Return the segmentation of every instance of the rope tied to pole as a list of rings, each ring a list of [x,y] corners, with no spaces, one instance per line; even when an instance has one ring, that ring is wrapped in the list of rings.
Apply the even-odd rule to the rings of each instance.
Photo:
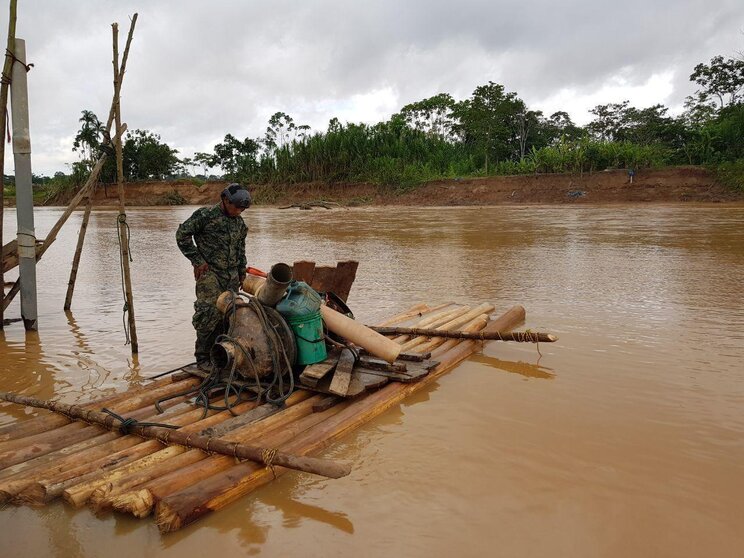
[[[131,255],[130,244],[131,231],[127,222],[125,213],[120,213],[117,217],[117,238],[120,249],[120,273],[122,293],[124,301],[122,312],[123,327],[125,335],[125,345],[131,344],[128,316],[129,310],[129,306],[127,300],[125,281],[124,262],[124,250],[122,250],[122,224],[126,231],[125,240],[125,250],[130,262],[134,262]]]
[[[271,471],[275,480],[277,477],[276,472],[274,467],[273,462],[277,454],[278,450],[273,448],[264,448],[261,453],[261,459],[269,470]]]
[[[120,433],[125,435],[130,433],[132,428],[137,427],[159,427],[171,429],[175,429],[179,428],[178,426],[161,423],[147,422],[141,422],[131,417],[125,418],[106,408],[102,408],[102,412],[111,416],[120,422],[118,429]]]
[[[25,63],[16,57],[14,53],[10,49],[6,48],[5,55],[6,57],[11,59],[13,63],[18,63],[23,66],[27,73],[34,67],[34,63]],[[7,76],[3,73],[2,79],[4,83],[11,84],[11,78]]]

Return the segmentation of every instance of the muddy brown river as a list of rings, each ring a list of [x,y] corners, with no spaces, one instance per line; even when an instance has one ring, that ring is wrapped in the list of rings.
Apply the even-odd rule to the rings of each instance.
[[[247,212],[249,264],[265,269],[276,261],[358,259],[361,263],[348,305],[368,324],[419,302],[494,303],[498,314],[519,303],[527,309],[526,327],[559,335],[557,344],[536,346],[492,342],[431,387],[355,431],[323,454],[354,463],[352,475],[336,481],[293,472],[179,532],[161,536],[153,522],[113,514],[102,517],[58,503],[37,509],[9,506],[0,510],[1,556],[15,557],[244,556],[520,556],[625,557],[630,556],[739,557],[744,548],[744,207],[679,206],[648,206],[295,210],[252,209]],[[191,360],[193,284],[190,266],[175,246],[175,229],[195,208],[129,210],[133,278],[140,356],[134,360],[125,344],[115,212],[93,212],[71,314],[61,310],[81,214],[76,212],[39,265],[39,333],[27,335],[17,322],[0,332],[0,390],[72,402],[101,397]],[[33,417],[35,412],[0,403],[0,426]],[[36,215],[37,236],[44,237],[62,209],[39,209]],[[15,236],[15,213],[7,210],[5,237]],[[5,317],[19,316],[17,300]]]

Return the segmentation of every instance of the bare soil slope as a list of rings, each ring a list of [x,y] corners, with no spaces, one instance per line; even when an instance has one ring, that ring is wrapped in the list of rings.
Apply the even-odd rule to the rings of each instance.
[[[586,175],[564,174],[551,174],[459,179],[436,181],[408,190],[368,184],[338,184],[310,183],[286,185],[259,185],[250,187],[258,204],[280,206],[308,203],[319,200],[347,205],[396,205],[427,206],[537,204],[568,204],[669,202],[744,202],[744,193],[738,193],[716,183],[712,174],[701,167],[675,167],[666,169],[637,171],[632,184],[628,184],[628,175],[624,170],[606,171]],[[208,183],[198,186],[188,181],[131,183],[126,186],[127,205],[164,205],[180,203],[203,205],[214,203],[225,186],[222,182]],[[116,189],[110,186],[98,189],[93,203],[100,206],[117,205]]]

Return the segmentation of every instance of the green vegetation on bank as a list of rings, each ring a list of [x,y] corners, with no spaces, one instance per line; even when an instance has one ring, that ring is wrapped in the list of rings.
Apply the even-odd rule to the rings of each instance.
[[[178,153],[150,131],[135,130],[126,134],[123,149],[126,181],[192,177],[198,181],[213,177],[255,184],[290,184],[302,182],[369,182],[404,189],[436,178],[543,173],[590,173],[607,169],[638,169],[677,165],[705,165],[715,170],[721,182],[744,191],[744,60],[716,56],[707,64],[698,64],[689,78],[699,89],[687,99],[683,114],[671,117],[663,104],[639,109],[626,102],[599,105],[590,111],[595,117],[587,126],[576,126],[566,112],[559,111],[549,116],[528,107],[518,95],[493,82],[477,87],[469,98],[457,101],[446,92],[405,106],[388,120],[377,124],[343,123],[333,117],[326,130],[312,132],[308,126],[296,124],[290,116],[279,111],[270,118],[264,137],[239,139],[230,133],[208,153],[197,153],[191,158],[178,159]],[[81,159],[71,164],[71,174],[58,173],[42,187],[50,199],[83,181],[103,150],[103,125],[92,111],[83,111],[74,147]],[[114,182],[114,166],[110,157],[102,173],[102,181]],[[178,199],[168,199],[162,203],[177,203]],[[220,176],[209,175],[217,169]]]

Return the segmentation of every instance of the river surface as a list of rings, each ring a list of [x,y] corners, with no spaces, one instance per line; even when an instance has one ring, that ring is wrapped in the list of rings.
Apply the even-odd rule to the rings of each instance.
[[[181,531],[161,537],[153,521],[114,515],[97,518],[87,509],[75,510],[59,502],[41,509],[8,507],[0,511],[1,556],[19,557],[244,556],[403,556],[740,557],[744,550],[744,207],[648,206],[295,210],[253,209],[247,211],[249,264],[266,269],[278,261],[313,260],[326,264],[349,258],[362,262],[348,304],[368,324],[420,302],[494,303],[498,314],[519,303],[527,309],[526,327],[559,335],[557,344],[536,346],[493,342],[428,389],[348,435],[324,455],[354,462],[352,475],[336,481],[293,472]],[[174,231],[194,207],[129,209],[134,297],[141,355],[133,360],[124,338],[115,212],[93,212],[71,314],[62,309],[81,213],[75,213],[39,265],[39,333],[26,335],[20,323],[10,324],[0,336],[0,389],[71,402],[100,397],[191,360],[193,281],[189,264],[175,246]],[[48,208],[36,211],[37,236],[42,238],[62,211]],[[0,425],[31,417],[33,412],[0,404]],[[5,239],[15,234],[15,213],[7,210]],[[5,317],[19,316],[17,300]]]

